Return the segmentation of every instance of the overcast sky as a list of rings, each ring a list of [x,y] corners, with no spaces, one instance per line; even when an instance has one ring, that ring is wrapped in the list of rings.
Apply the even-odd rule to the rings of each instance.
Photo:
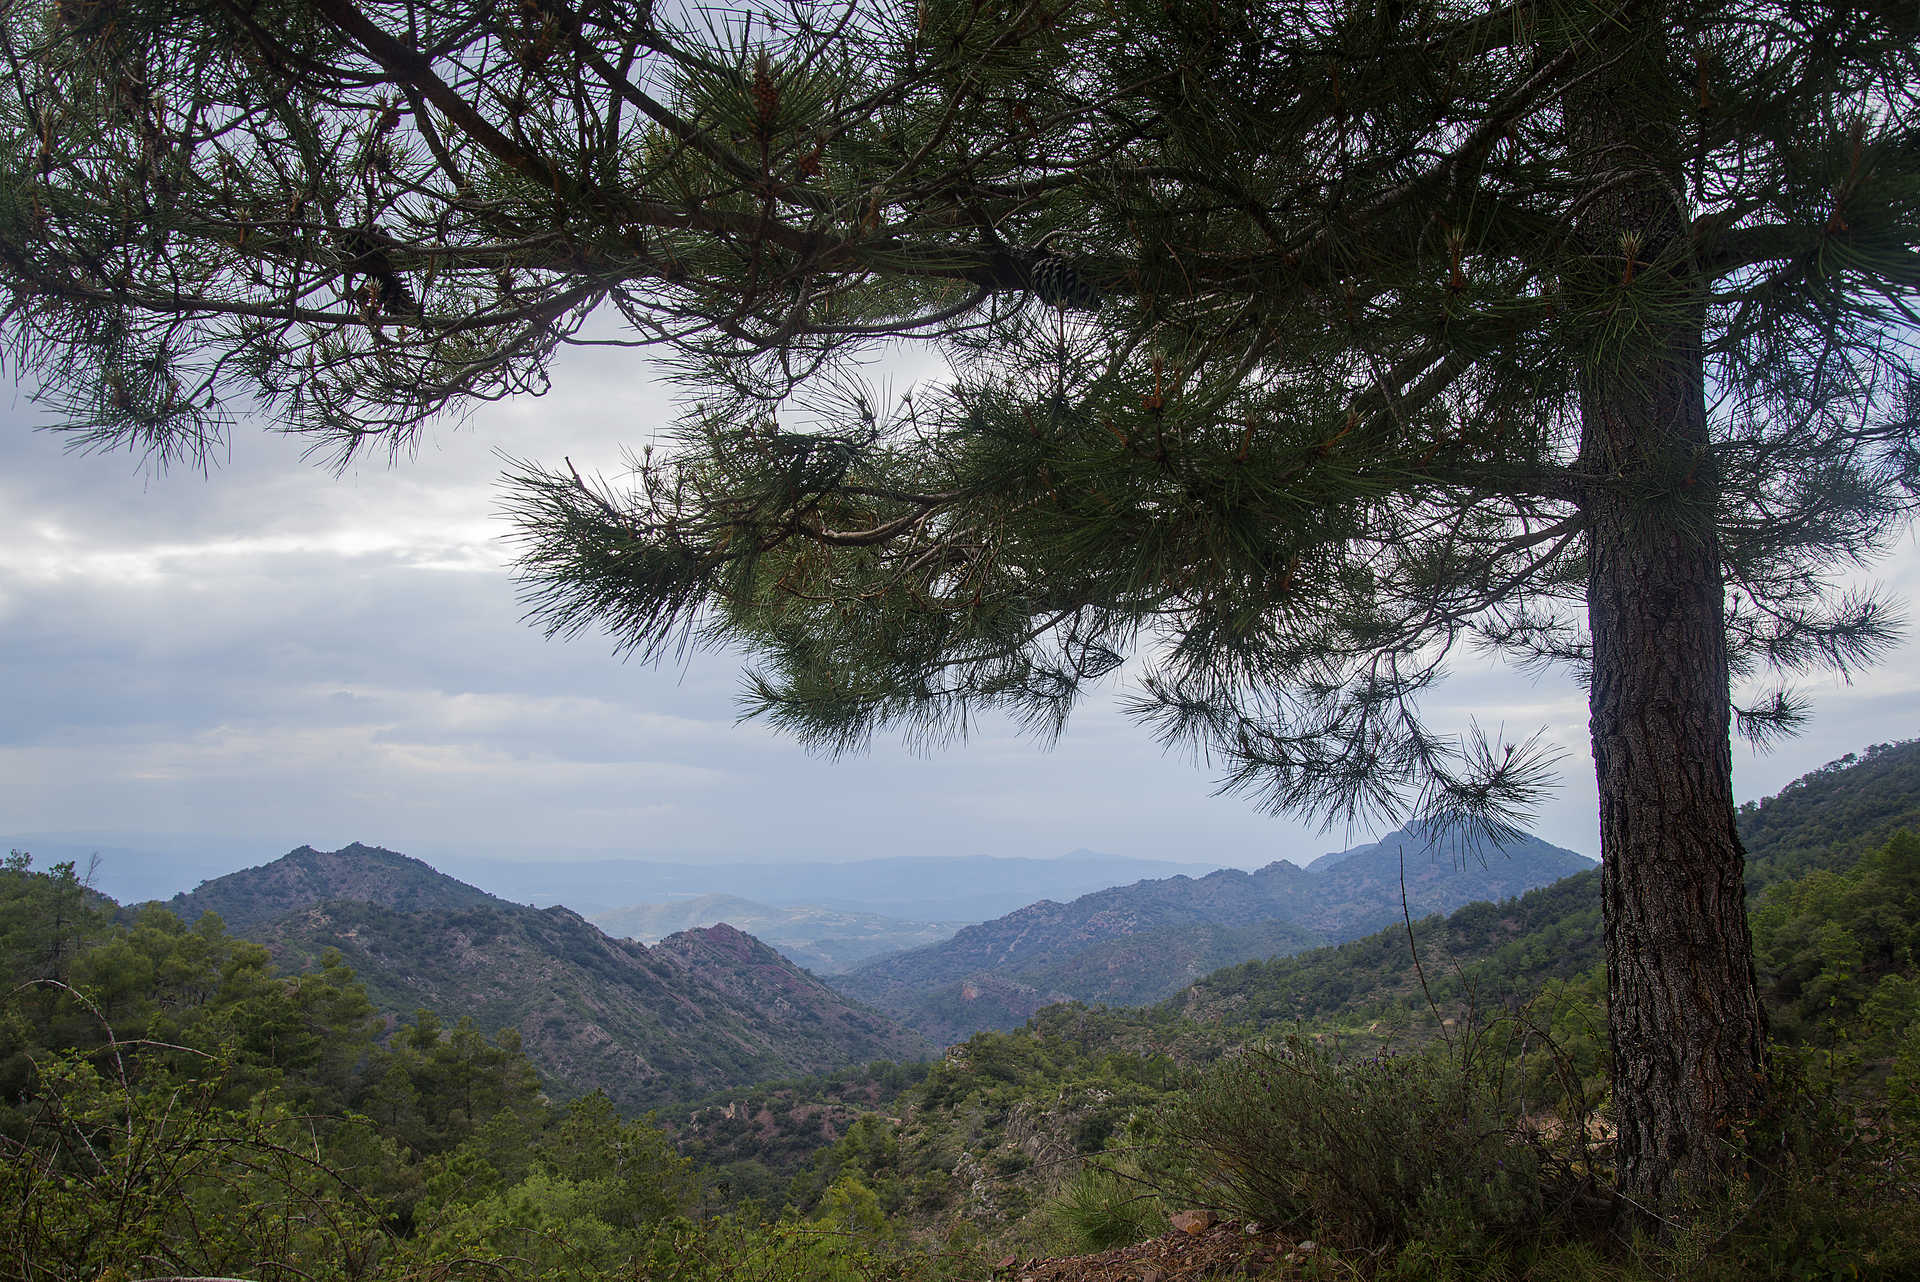
[[[149,475],[128,455],[70,456],[23,395],[0,403],[0,692],[0,840],[54,836],[141,848],[219,847],[240,867],[306,842],[326,849],[357,839],[418,855],[619,852],[637,856],[860,857],[907,853],[1057,855],[1078,848],[1246,867],[1338,849],[1376,835],[1263,816],[1238,799],[1215,797],[1206,771],[1163,753],[1106,698],[1087,705],[1053,751],[991,727],[968,744],[922,759],[883,739],[867,757],[835,762],[812,758],[753,723],[735,724],[738,660],[708,655],[681,669],[620,662],[602,637],[552,643],[521,622],[496,512],[497,449],[590,469],[618,467],[621,444],[644,445],[673,413],[641,357],[598,352],[562,359],[551,395],[490,407],[393,468],[373,459],[340,478],[302,460],[298,444],[260,432],[242,433],[217,471]],[[1587,854],[1598,854],[1583,698],[1571,684],[1488,671],[1458,674],[1428,706],[1442,724],[1505,725],[1511,737],[1541,729],[1567,750],[1561,787],[1539,815],[1539,835]],[[1920,684],[1912,644],[1854,686],[1817,679],[1812,731],[1764,758],[1736,748],[1739,798],[1759,797],[1843,752],[1920,733]],[[1879,576],[1911,601],[1920,563],[1909,535]]]

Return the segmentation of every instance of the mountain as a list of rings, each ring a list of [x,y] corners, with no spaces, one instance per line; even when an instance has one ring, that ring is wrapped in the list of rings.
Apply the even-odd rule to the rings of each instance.
[[[1902,829],[1920,830],[1920,740],[1875,745],[1860,754],[1849,754],[1789,784],[1774,797],[1741,805],[1737,824],[1748,855],[1748,893],[1753,904],[1764,904],[1769,889],[1816,868],[1844,870]],[[1533,993],[1544,981],[1589,973],[1604,962],[1599,873],[1596,868],[1498,905],[1477,904],[1415,924],[1429,992],[1444,1007],[1472,998],[1487,1005]],[[1259,1024],[1368,1014],[1396,1006],[1425,1004],[1404,929],[1394,928],[1329,947],[1232,967],[1207,976],[1171,1001],[1179,1012],[1200,1020]]]
[[[504,904],[500,900],[466,883],[444,875],[422,861],[389,850],[355,843],[328,853],[304,845],[269,863],[201,883],[194,891],[175,895],[168,905],[181,919],[192,922],[208,911],[217,913],[231,933],[240,934],[324,900],[345,899],[376,903],[396,912],[461,909]]]
[[[730,861],[666,862],[637,859],[437,859],[436,866],[511,899],[543,905],[562,903],[591,916],[634,904],[664,902],[697,895],[726,894],[777,907],[813,906],[915,922],[980,922],[1043,898],[1065,899],[1139,879],[1208,872],[1215,864],[1125,857],[1080,851],[1055,859],[997,856],[906,856],[846,861]]]
[[[1408,906],[1416,916],[1445,911],[1479,900],[1506,898],[1593,867],[1590,859],[1530,837],[1496,851],[1452,835],[1410,826],[1377,842],[1317,859],[1308,870],[1280,860],[1254,872],[1219,870],[1198,878],[1179,876],[1110,888],[1063,903],[1045,900],[960,931],[949,941],[874,960],[833,979],[839,990],[879,1007],[938,1041],[955,1041],[978,1029],[1013,1027],[1043,1004],[1069,999],[1131,1005],[1164,998],[1221,965],[1365,935],[1401,918],[1403,876]]]
[[[601,1088],[624,1110],[639,1111],[733,1086],[812,1073],[877,1059],[913,1059],[927,1052],[926,1042],[875,1011],[857,1006],[749,935],[725,926],[676,933],[653,947],[611,938],[565,907],[538,909],[505,902],[394,852],[356,845],[330,853],[304,847],[262,867],[221,878],[174,902],[190,920],[212,906],[240,933],[264,943],[285,970],[312,970],[330,948],[341,952],[382,1012],[403,1017],[422,1007],[471,1018],[486,1033],[513,1026],[553,1093],[569,1096]]]
[[[775,907],[736,896],[713,894],[663,903],[641,904],[589,915],[588,919],[611,935],[652,943],[678,931],[725,923],[755,936],[797,964],[820,974],[839,973],[869,958],[941,941],[952,936],[965,922],[916,922],[813,905]]]

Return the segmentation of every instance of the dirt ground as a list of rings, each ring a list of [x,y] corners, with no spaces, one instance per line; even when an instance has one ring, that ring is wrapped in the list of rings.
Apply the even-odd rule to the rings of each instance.
[[[1216,1222],[1201,1214],[1163,1237],[1098,1254],[1058,1259],[1002,1259],[993,1272],[994,1282],[1197,1282],[1201,1279],[1244,1277],[1273,1279],[1300,1276],[1319,1248],[1314,1242],[1297,1242],[1239,1222]]]

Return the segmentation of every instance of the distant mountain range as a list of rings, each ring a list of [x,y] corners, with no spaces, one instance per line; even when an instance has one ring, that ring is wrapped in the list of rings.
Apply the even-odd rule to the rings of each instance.
[[[312,968],[329,948],[339,950],[381,1010],[404,1018],[423,1006],[451,1016],[468,1015],[487,1033],[512,1025],[552,1090],[568,1095],[601,1088],[625,1110],[637,1111],[735,1086],[882,1059],[919,1059],[929,1044],[879,1013],[851,1002],[750,936],[725,926],[673,934],[652,947],[610,938],[569,908],[536,909],[503,901],[396,852],[356,844],[330,853],[302,846],[276,861],[211,881],[169,904],[188,922],[215,910],[233,931],[264,942],[288,970]]]
[[[712,894],[662,903],[642,904],[589,915],[589,920],[609,934],[650,944],[678,931],[725,923],[755,936],[798,964],[822,975],[842,972],[863,960],[948,939],[968,922],[912,922],[884,916],[809,905],[777,907],[731,895]]]
[[[993,856],[906,856],[858,860],[663,862],[635,859],[439,859],[435,866],[511,899],[541,904],[563,903],[591,917],[633,906],[720,893],[775,907],[808,906],[923,923],[983,921],[1044,898],[1069,898],[1140,879],[1209,872],[1215,863],[1124,857],[1079,849],[1060,858]]]
[[[1197,858],[1149,859],[1077,850],[1056,858],[994,855],[897,857],[840,861],[733,858],[661,860],[633,855],[530,852],[523,856],[438,853],[427,860],[433,867],[503,899],[542,907],[562,903],[590,918],[640,904],[660,904],[714,894],[732,895],[769,907],[812,907],[880,916],[915,924],[977,922],[1044,898],[1067,899],[1109,886],[1182,873],[1198,875],[1220,865]],[[167,899],[186,889],[260,862],[286,847],[217,836],[189,837],[154,835],[149,842],[126,834],[0,833],[0,851],[13,847],[33,851],[43,863],[72,859],[83,873],[92,868],[96,888],[124,904]]]
[[[1305,869],[1279,861],[1256,871],[1219,870],[1198,878],[1179,876],[1106,889],[1065,903],[1043,901],[960,931],[951,940],[868,962],[831,981],[842,991],[890,1013],[942,1045],[981,1029],[1016,1027],[1041,1006],[1069,999],[1123,1006],[1161,1000],[1219,967],[1367,935],[1401,918],[1403,882],[1407,911],[1417,918],[1482,900],[1502,900],[1594,867],[1593,860],[1531,837],[1494,850],[1453,833],[1433,834],[1412,826],[1373,843],[1322,856]]]
[[[1121,1005],[1158,1001],[1222,965],[1287,954],[1364,934],[1400,918],[1403,869],[1408,903],[1416,917],[1480,899],[1503,899],[1592,865],[1579,855],[1530,838],[1498,853],[1408,830],[1371,844],[1320,857],[1307,870],[1281,861],[1251,873],[1233,869],[1136,881],[1059,902],[1045,898],[978,925],[892,919],[813,905],[780,907],[738,897],[695,897],[600,915],[602,925],[655,943],[613,938],[571,909],[513,904],[404,855],[359,843],[331,852],[302,847],[266,865],[208,881],[169,903],[187,921],[213,910],[236,932],[263,941],[290,970],[314,966],[328,949],[339,949],[381,1008],[401,1018],[420,1008],[472,1016],[485,1031],[516,1027],[529,1054],[558,1092],[603,1089],[626,1109],[643,1109],[725,1088],[880,1059],[914,1058],[982,1027],[1015,1027],[1041,1005],[1069,998]],[[805,886],[817,896],[846,885],[849,868],[864,873],[863,894],[885,898],[917,864],[922,894],[965,878],[1005,877],[1015,885],[1064,884],[1131,862],[1086,854],[1062,860],[902,859],[829,866],[839,879]],[[824,984],[742,928],[770,933],[826,973],[918,933],[937,942],[868,960]],[[784,884],[762,867],[762,889],[782,894]]]

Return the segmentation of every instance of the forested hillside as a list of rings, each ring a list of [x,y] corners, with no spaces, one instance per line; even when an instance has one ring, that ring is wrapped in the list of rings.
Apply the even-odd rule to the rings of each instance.
[[[1902,829],[1920,830],[1920,739],[1872,745],[1859,754],[1850,753],[1790,783],[1778,795],[1742,805],[1739,812],[1739,829],[1748,851],[1749,889],[1792,877],[1814,866],[1841,867]]]
[[[464,1015],[449,1022],[428,1011],[391,1028],[335,953],[302,975],[279,975],[265,946],[228,935],[212,914],[190,927],[158,903],[125,912],[85,891],[68,863],[40,872],[16,852],[0,877],[0,1203],[0,1252],[10,1277],[52,1280],[177,1274],[350,1279],[458,1269],[475,1253],[568,1256],[572,1247],[527,1238],[535,1205],[599,1224],[602,1242],[642,1243],[645,1231],[697,1205],[698,1177],[654,1127],[622,1120],[604,1095],[588,1095],[561,1109],[549,1102],[513,1028],[490,1040]]]
[[[852,1003],[765,946],[725,926],[678,934],[651,948],[609,937],[567,908],[534,909],[496,899],[401,854],[355,845],[333,853],[301,848],[269,864],[224,877],[174,902],[191,913],[216,904],[249,924],[237,932],[265,945],[282,969],[312,971],[337,953],[359,978],[379,1011],[401,1018],[420,1008],[461,1012],[486,1034],[512,1028],[552,1092],[564,1098],[600,1089],[624,1110],[638,1111],[760,1081],[801,1075],[880,1058],[916,1059],[931,1048],[881,1014]]]
[[[1422,967],[1416,967],[1405,929],[1390,929],[1330,948],[1231,967],[1206,977],[1172,1000],[1177,1008],[1193,1018],[1258,1024],[1295,1019],[1417,1017],[1429,995],[1448,1008],[1470,999],[1494,1005],[1534,991],[1545,979],[1569,979],[1591,971],[1603,962],[1598,870],[1594,869],[1500,905],[1479,904],[1415,922],[1414,935]],[[1754,905],[1766,905],[1770,888],[1814,868],[1843,869],[1905,827],[1920,830],[1920,740],[1878,745],[1844,757],[1793,782],[1774,797],[1745,805],[1739,812],[1740,833],[1749,853],[1748,886]]]

